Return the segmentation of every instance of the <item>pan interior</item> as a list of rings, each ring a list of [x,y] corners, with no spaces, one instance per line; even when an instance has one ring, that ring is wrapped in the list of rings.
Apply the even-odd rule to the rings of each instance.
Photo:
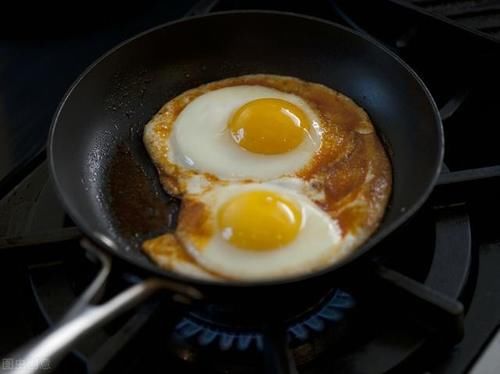
[[[170,24],[146,33],[114,50],[89,69],[72,88],[55,117],[49,147],[52,173],[58,190],[69,214],[87,235],[111,238],[118,254],[141,265],[151,267],[147,259],[137,249],[141,239],[174,227],[177,202],[164,193],[142,143],[143,126],[165,102],[184,91],[207,82],[240,75],[262,73],[287,75],[327,85],[351,97],[368,112],[391,157],[393,172],[393,193],[381,227],[369,242],[375,243],[408,217],[428,194],[439,170],[442,157],[442,129],[434,103],[423,85],[402,62],[372,42],[341,27],[309,18],[269,12],[245,12],[213,15]],[[368,249],[370,243],[357,251]]]

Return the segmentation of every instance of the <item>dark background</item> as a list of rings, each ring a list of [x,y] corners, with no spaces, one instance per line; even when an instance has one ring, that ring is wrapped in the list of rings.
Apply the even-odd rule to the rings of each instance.
[[[72,83],[85,68],[106,51],[118,43],[148,28],[182,17],[197,2],[193,0],[150,0],[130,2],[118,1],[92,1],[54,2],[19,1],[1,5],[0,11],[0,197],[18,181],[15,174],[9,173],[17,167],[24,164],[43,151],[52,116],[61,98]],[[283,0],[257,1],[228,0],[220,2],[222,6],[261,9],[287,9],[307,13],[307,1],[287,1]],[[327,1],[318,1],[319,6],[314,7],[317,16],[321,16],[322,9],[332,12]]]

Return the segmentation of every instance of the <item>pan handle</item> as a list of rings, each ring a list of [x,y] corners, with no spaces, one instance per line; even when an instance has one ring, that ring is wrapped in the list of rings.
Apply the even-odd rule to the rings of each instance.
[[[4,361],[11,365],[3,365],[0,374],[32,374],[47,373],[54,369],[59,362],[83,337],[129,310],[160,290],[168,290],[173,293],[176,302],[188,304],[193,300],[201,298],[200,293],[193,288],[166,281],[152,278],[133,285],[103,304],[97,305],[90,304],[102,290],[110,272],[111,261],[109,257],[101,252],[96,252],[97,257],[101,261],[102,267],[98,275],[74,305],[54,327],[31,342],[10,354]],[[94,248],[85,238],[81,244],[88,249]]]

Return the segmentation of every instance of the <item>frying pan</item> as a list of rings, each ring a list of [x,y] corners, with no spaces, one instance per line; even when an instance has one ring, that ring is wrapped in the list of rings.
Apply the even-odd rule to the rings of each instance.
[[[60,323],[36,342],[16,352],[15,356],[25,360],[49,358],[54,365],[82,336],[161,289],[166,289],[178,303],[201,307],[207,303],[236,305],[262,320],[266,346],[273,347],[285,330],[277,321],[283,321],[282,304],[288,309],[298,308],[333,284],[348,284],[372,274],[370,287],[377,287],[408,308],[416,308],[428,322],[444,326],[451,318],[458,339],[460,335],[461,304],[428,290],[422,285],[374,262],[379,242],[414,214],[430,194],[440,170],[443,154],[443,131],[438,111],[430,94],[420,79],[403,61],[372,39],[336,24],[318,19],[285,13],[253,11],[217,13],[170,23],[143,33],[114,48],[86,70],[73,85],[63,99],[53,120],[48,147],[51,174],[59,196],[68,214],[86,236],[84,247],[93,248],[106,264],[111,257],[138,279],[134,285],[109,301],[99,306],[88,304],[99,287],[95,282]],[[164,103],[185,90],[210,81],[252,73],[263,73],[287,75],[327,85],[349,96],[367,110],[390,155],[393,169],[393,191],[385,216],[377,232],[361,247],[348,257],[324,270],[288,279],[268,281],[219,283],[191,278],[161,269],[149,261],[138,248],[143,237],[161,233],[175,225],[175,211],[162,212],[162,206],[175,207],[175,202],[161,190],[156,172],[143,147],[142,134],[144,125]],[[294,372],[289,353],[274,354],[272,372]],[[105,278],[106,269],[98,277]]]

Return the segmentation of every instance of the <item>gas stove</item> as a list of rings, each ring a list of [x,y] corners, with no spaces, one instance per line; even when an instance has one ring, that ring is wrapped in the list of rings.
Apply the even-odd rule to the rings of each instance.
[[[95,256],[80,247],[81,234],[64,212],[50,182],[43,147],[50,122],[50,116],[66,88],[85,65],[114,44],[148,27],[179,17],[216,11],[256,8],[290,11],[328,19],[368,33],[397,53],[421,75],[435,97],[444,120],[446,147],[444,172],[428,202],[411,220],[383,242],[385,262],[392,268],[462,303],[465,307],[465,335],[461,342],[451,347],[438,335],[423,329],[417,316],[383,309],[384,295],[362,295],[332,284],[328,292],[285,318],[286,336],[276,337],[286,344],[300,373],[474,373],[500,373],[499,345],[500,307],[500,233],[494,213],[500,206],[497,190],[500,186],[500,152],[497,147],[496,110],[498,106],[498,46],[464,30],[452,28],[390,1],[370,2],[370,7],[379,9],[378,17],[369,17],[351,1],[320,1],[312,3],[289,1],[208,1],[204,0],[166,6],[158,2],[126,20],[123,28],[101,26],[96,30],[75,30],[61,39],[50,33],[35,42],[24,37],[15,41],[3,41],[0,50],[6,61],[0,68],[0,94],[5,97],[4,130],[0,137],[6,156],[0,164],[0,213],[0,255],[4,266],[0,285],[4,299],[0,324],[2,368],[23,364],[9,359],[9,352],[54,324],[100,272],[103,266]],[[258,327],[248,322],[239,314],[209,304],[202,309],[184,310],[173,327],[162,318],[170,311],[168,302],[156,297],[88,337],[53,371],[57,373],[230,373],[266,372],[273,353]],[[126,287],[130,280],[125,272],[111,278],[101,296],[102,300]],[[28,112],[25,103],[34,87],[44,94]],[[38,58],[21,64],[27,55]],[[27,73],[35,79],[23,80]]]

